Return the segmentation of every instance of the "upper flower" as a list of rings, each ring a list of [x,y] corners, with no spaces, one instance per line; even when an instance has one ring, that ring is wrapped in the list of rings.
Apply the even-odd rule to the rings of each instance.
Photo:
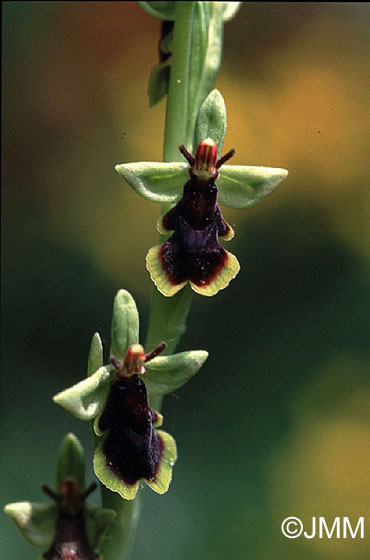
[[[177,389],[198,371],[208,355],[205,351],[192,351],[166,356],[157,356],[166,348],[163,342],[147,354],[139,343],[139,319],[136,305],[131,295],[126,290],[120,290],[115,297],[112,325],[112,337],[109,363],[103,367],[103,351],[99,334],[94,335],[91,347],[88,368],[88,378],[55,396],[53,400],[82,420],[94,420],[94,431],[101,439],[95,450],[94,461],[94,470],[101,482],[111,490],[119,493],[123,498],[134,499],[141,479],[158,493],[167,492],[172,476],[172,468],[177,458],[176,445],[172,436],[156,428],[162,424],[162,416],[151,408],[148,398],[154,398]]]
[[[173,162],[169,163],[151,162],[142,162],[117,165],[116,169],[136,192],[148,200],[168,204],[176,204],[158,223],[160,233],[174,232],[171,238],[162,245],[152,248],[147,255],[147,266],[153,280],[163,295],[172,296],[188,282],[195,291],[204,295],[214,295],[235,277],[240,268],[236,257],[223,249],[218,239],[228,240],[233,237],[233,231],[223,218],[218,204],[236,208],[246,208],[260,202],[275,189],[288,174],[286,169],[257,166],[223,165],[234,153],[233,149],[218,160],[217,154],[221,152],[226,126],[226,112],[222,96],[217,90],[213,90],[204,102],[199,113],[193,141],[198,147],[193,157],[183,145],[179,148],[189,163]]]
[[[189,171],[190,178],[185,185],[182,199],[159,220],[158,231],[164,234],[172,230],[174,234],[161,245],[152,248],[147,255],[147,267],[154,282],[161,293],[166,296],[172,296],[189,281],[193,290],[202,295],[212,296],[228,285],[238,272],[240,267],[236,257],[224,249],[218,239],[230,240],[233,236],[233,228],[224,220],[217,201],[218,191],[215,181],[218,176],[221,165],[234,154],[234,149],[218,160],[216,142],[209,138],[200,142],[194,157],[188,152],[184,146],[180,146],[180,151],[190,164]]]

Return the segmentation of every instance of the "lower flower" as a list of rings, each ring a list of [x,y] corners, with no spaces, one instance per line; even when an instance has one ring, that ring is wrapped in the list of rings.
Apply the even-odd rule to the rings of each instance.
[[[55,537],[50,547],[41,557],[45,560],[96,560],[100,556],[93,551],[88,541],[86,531],[84,513],[84,502],[86,498],[96,487],[96,483],[94,483],[83,493],[80,492],[78,481],[71,479],[62,480],[59,493],[56,493],[46,486],[42,487],[45,493],[55,500],[58,513],[56,523]]]
[[[54,501],[46,503],[20,502],[5,505],[4,511],[10,517],[30,544],[47,551],[41,555],[40,560],[95,560],[102,557],[94,551],[101,546],[101,540],[109,526],[117,515],[114,510],[97,508],[87,502],[87,498],[97,486],[95,482],[85,488],[85,469],[83,449],[78,439],[73,434],[69,434],[64,438],[60,448],[57,465],[55,489],[50,488],[46,485],[42,486],[43,491]]]
[[[124,499],[133,499],[142,480],[159,494],[165,493],[169,487],[173,466],[177,458],[176,444],[172,436],[157,428],[162,424],[162,416],[151,408],[149,398],[157,401],[166,394],[177,390],[197,372],[207,358],[208,353],[201,350],[187,351],[176,354],[160,356],[166,345],[163,341],[148,354],[139,343],[139,318],[135,301],[126,290],[119,290],[115,298],[111,330],[112,338],[108,364],[103,366],[103,347],[98,332],[93,336],[88,363],[88,377],[54,396],[54,401],[81,420],[94,421],[94,432],[98,436],[94,459],[95,474],[108,489],[120,494]]]
[[[146,387],[138,373],[132,374],[122,369],[111,383],[108,398],[102,414],[95,419],[94,426],[96,434],[103,437],[95,452],[94,461],[95,472],[100,481],[111,490],[117,492],[125,499],[133,499],[136,495],[141,479],[145,482],[155,491],[160,494],[167,492],[172,476],[172,469],[177,457],[176,445],[174,439],[168,433],[155,429],[162,424],[162,416],[150,408]]]

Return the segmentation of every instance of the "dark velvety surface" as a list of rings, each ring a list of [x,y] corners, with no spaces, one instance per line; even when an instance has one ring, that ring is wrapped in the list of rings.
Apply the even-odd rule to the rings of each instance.
[[[227,262],[227,253],[219,243],[218,236],[227,234],[230,228],[223,218],[217,202],[217,188],[212,179],[209,183],[191,178],[184,187],[183,197],[174,208],[163,217],[163,224],[166,229],[175,231],[170,239],[163,244],[160,251],[160,258],[168,280],[174,285],[189,280],[200,286],[210,283]]]
[[[156,414],[150,408],[145,385],[138,375],[132,375],[112,382],[107,403],[99,422],[99,428],[103,431],[108,430],[104,446],[104,452],[109,466],[126,484],[135,484],[139,479],[155,480],[162,452],[162,442],[160,437],[151,425],[156,418]]]
[[[56,532],[55,539],[48,551],[43,554],[44,560],[96,560],[98,557],[91,549],[86,537],[85,524],[82,510],[73,516],[60,512],[57,519],[56,526]]]

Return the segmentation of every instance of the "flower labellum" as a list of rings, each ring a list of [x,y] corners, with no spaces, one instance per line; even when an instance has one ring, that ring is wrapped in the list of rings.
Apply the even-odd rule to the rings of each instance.
[[[59,493],[55,492],[46,486],[43,486],[43,491],[56,502],[57,512],[55,531],[55,537],[50,547],[41,557],[46,560],[95,560],[99,557],[92,549],[87,539],[84,516],[85,500],[89,494],[94,491],[96,487],[96,483],[92,483],[85,492],[80,493],[80,485],[77,479],[63,479],[60,484]]]
[[[185,184],[181,200],[159,220],[158,231],[163,234],[173,230],[172,236],[160,246],[153,247],[147,254],[147,267],[154,282],[161,293],[166,296],[172,296],[184,287],[188,281],[193,290],[202,295],[212,296],[227,286],[240,270],[240,266],[236,257],[224,249],[219,242],[220,238],[227,241],[233,238],[234,233],[230,225],[224,220],[217,201],[218,189],[215,183],[221,166],[234,155],[235,151],[231,150],[218,160],[216,141],[208,138],[199,143],[195,156],[191,155],[184,146],[180,146],[180,150],[190,165],[189,172],[190,180]]]
[[[134,499],[140,480],[143,480],[156,491],[161,494],[167,490],[171,479],[172,467],[176,459],[176,445],[170,434],[154,429],[162,424],[162,416],[150,408],[146,386],[140,375],[145,372],[143,364],[156,356],[166,347],[162,342],[156,349],[147,355],[139,343],[129,347],[122,365],[116,358],[110,359],[115,369],[115,379],[111,381],[108,398],[102,414],[95,420],[95,430],[98,435],[104,435],[102,442],[97,448],[94,460],[95,471],[99,479],[110,489],[119,492],[125,499]]]

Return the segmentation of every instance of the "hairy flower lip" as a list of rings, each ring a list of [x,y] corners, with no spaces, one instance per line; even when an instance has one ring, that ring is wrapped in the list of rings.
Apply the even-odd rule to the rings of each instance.
[[[111,357],[111,361],[116,369],[115,379],[110,382],[110,389],[105,406],[95,425],[95,434],[103,436],[103,440],[97,449],[94,461],[96,474],[103,484],[112,490],[117,490],[125,499],[133,499],[136,494],[140,480],[150,483],[155,491],[159,482],[163,487],[163,456],[170,441],[170,446],[175,450],[175,442],[168,433],[165,438],[154,428],[162,423],[162,416],[150,407],[146,386],[140,377],[145,371],[143,364],[150,361],[155,362],[156,357],[166,348],[166,342],[162,342],[149,353],[145,353],[143,346],[137,343],[129,346],[122,365],[119,360]],[[118,486],[109,482],[113,478],[118,479]],[[172,452],[173,465],[176,459]],[[171,477],[167,475],[168,485]]]
[[[142,479],[156,480],[161,460],[163,449],[162,441],[154,430],[152,425],[159,416],[150,408],[145,384],[139,375],[135,374],[129,377],[122,377],[111,382],[110,391],[106,405],[98,422],[98,427],[101,433],[107,432],[103,446],[103,451],[106,457],[107,466],[127,485],[132,486]]]

